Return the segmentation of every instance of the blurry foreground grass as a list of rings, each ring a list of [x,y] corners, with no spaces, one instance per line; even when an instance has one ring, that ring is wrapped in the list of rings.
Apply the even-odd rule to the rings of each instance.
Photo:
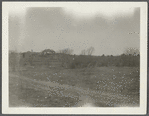
[[[138,67],[99,67],[95,68],[73,69],[59,69],[43,67],[24,67],[24,70],[18,70],[20,71],[16,74],[20,77],[18,78],[14,77],[16,76],[11,76],[12,71],[11,73],[10,71],[10,83],[9,87],[10,97],[10,101],[12,105],[13,106],[13,102],[11,102],[14,94],[17,96],[17,99],[20,100],[30,106],[37,107],[71,107],[76,105],[80,100],[81,96],[85,96],[90,97],[94,102],[95,100],[95,105],[101,107],[115,106],[119,106],[119,104],[124,104],[139,105],[139,99],[140,79],[139,72],[140,72]],[[28,79],[28,81],[23,80],[20,78],[25,78],[25,77],[29,78],[31,80],[38,82],[47,82],[57,83],[58,85],[54,87],[53,87],[49,85],[49,89],[41,89],[38,84],[32,83],[30,83]],[[65,85],[70,86],[70,88],[66,87],[62,87],[61,85]],[[17,73],[12,73],[15,74]]]

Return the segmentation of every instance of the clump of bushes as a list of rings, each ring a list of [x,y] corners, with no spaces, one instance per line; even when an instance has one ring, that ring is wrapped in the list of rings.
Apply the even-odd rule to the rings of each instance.
[[[140,55],[132,55],[128,54],[128,55],[123,54],[119,56],[104,56],[106,55],[99,56],[83,55],[75,56],[77,55],[72,55],[61,53],[58,54],[58,56],[57,60],[60,62],[62,67],[67,68],[73,69],[78,68],[95,67],[105,67],[109,66],[124,67],[139,67],[140,65]],[[33,65],[32,62],[32,57],[27,58],[25,62],[22,58],[20,59],[21,55],[20,57],[21,54],[12,52],[12,53],[9,54],[9,65],[15,69],[16,65],[20,65],[24,63],[29,63],[29,65]],[[46,61],[42,59],[42,62]],[[48,58],[47,56],[46,60]],[[37,57],[39,57],[38,55]]]
[[[125,67],[123,66],[130,67],[136,67],[140,66],[140,58],[139,54],[138,56],[129,55],[113,56],[94,56],[84,55],[80,55],[76,57],[75,56],[74,61],[71,57],[70,60],[66,60],[68,61],[67,62],[69,61],[68,65],[68,67],[72,69],[77,68],[93,67],[113,66],[120,67]]]
[[[71,67],[69,68],[79,68],[92,67],[96,65],[97,61],[91,56],[79,55],[81,56],[76,57],[69,66]]]

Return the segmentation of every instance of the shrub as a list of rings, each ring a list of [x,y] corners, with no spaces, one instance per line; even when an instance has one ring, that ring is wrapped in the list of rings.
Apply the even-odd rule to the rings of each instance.
[[[125,66],[132,67],[138,67],[140,63],[140,57],[138,56],[125,55],[117,56],[98,56],[94,57],[96,56],[81,55],[77,57],[76,57],[74,61],[73,60],[71,65],[70,63],[70,68],[78,68],[93,67],[98,66],[96,67],[110,66],[114,66],[121,67]]]

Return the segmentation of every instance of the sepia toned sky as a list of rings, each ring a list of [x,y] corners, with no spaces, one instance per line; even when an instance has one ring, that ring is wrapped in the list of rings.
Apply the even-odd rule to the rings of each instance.
[[[74,54],[80,54],[82,49],[86,49],[92,46],[96,49],[93,55],[103,55],[101,54],[110,55],[117,55],[121,54],[128,48],[133,48],[140,49],[140,8],[125,8],[127,9],[121,8],[117,9],[117,8],[108,9],[104,8],[92,8],[85,6],[80,6],[76,7],[35,7],[31,7],[26,9],[18,8],[13,8],[9,13],[9,50],[15,50],[19,52],[30,51],[32,50],[36,52],[39,52],[45,49],[52,49],[56,51],[66,48],[74,49]]]

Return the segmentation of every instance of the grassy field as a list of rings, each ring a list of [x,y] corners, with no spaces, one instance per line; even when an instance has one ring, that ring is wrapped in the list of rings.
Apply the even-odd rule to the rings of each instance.
[[[18,100],[18,104],[26,104],[27,106],[40,107],[71,107],[75,106],[86,99],[86,102],[92,102],[98,107],[111,107],[124,105],[131,106],[139,106],[139,98],[140,78],[140,74],[139,67],[98,67],[94,68],[74,69],[70,69],[39,67],[23,67],[23,69],[19,68],[19,71],[13,72],[10,71],[9,83],[10,101],[11,106],[17,106],[17,103],[15,104],[12,102],[14,98]],[[39,87],[41,83],[46,86]]]

